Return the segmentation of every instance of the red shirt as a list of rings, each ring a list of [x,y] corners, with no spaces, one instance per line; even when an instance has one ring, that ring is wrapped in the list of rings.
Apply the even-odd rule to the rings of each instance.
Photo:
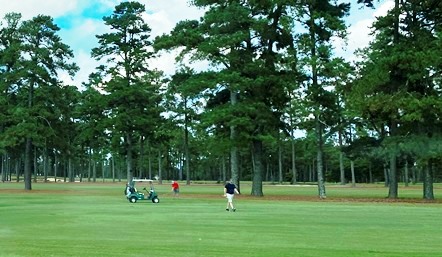
[[[172,184],[172,187],[175,191],[175,189],[179,189],[179,185],[175,180]]]

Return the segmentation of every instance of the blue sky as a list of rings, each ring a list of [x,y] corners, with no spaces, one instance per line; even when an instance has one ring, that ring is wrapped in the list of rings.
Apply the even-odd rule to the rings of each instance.
[[[75,55],[74,61],[79,65],[81,69],[72,81],[65,73],[63,79],[68,83],[79,85],[86,80],[89,74],[99,64],[90,57],[90,50],[98,44],[95,35],[104,33],[107,29],[103,22],[101,17],[110,15],[118,3],[123,0],[0,0],[0,17],[9,12],[17,12],[22,13],[24,19],[29,19],[39,14],[50,15],[61,29],[59,34],[65,43],[71,47]],[[188,0],[138,0],[146,6],[147,11],[144,18],[152,29],[151,38],[170,31],[178,21],[186,19],[195,19],[202,15],[202,11],[188,5]],[[349,28],[348,45],[343,49],[339,46],[338,53],[352,59],[352,54],[357,48],[366,46],[370,39],[368,28],[374,20],[374,15],[382,15],[392,6],[393,0],[381,0],[377,5],[377,9],[373,10],[366,8],[360,9],[360,5],[352,4],[350,16],[346,18]],[[153,61],[151,65],[170,74],[175,70],[173,53]],[[357,0],[350,0],[353,3]]]
[[[69,12],[62,16],[55,17],[54,21],[62,28],[68,30],[75,26],[77,22],[80,22],[85,19],[90,19],[101,20],[102,17],[109,15],[112,9],[106,8],[100,5],[96,2],[91,2],[90,5],[86,5],[83,9],[76,10],[75,12]]]

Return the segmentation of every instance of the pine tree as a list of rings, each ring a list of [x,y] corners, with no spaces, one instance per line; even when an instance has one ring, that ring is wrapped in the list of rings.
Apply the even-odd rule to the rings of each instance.
[[[117,5],[112,15],[103,18],[105,24],[111,28],[111,32],[97,36],[100,45],[92,50],[92,57],[98,60],[106,60],[106,65],[98,68],[104,73],[103,89],[108,93],[107,98],[109,117],[112,121],[112,127],[108,127],[117,141],[120,136],[124,138],[123,146],[126,157],[127,180],[131,181],[134,174],[134,165],[135,145],[138,140],[141,131],[152,133],[159,119],[160,111],[157,98],[159,85],[157,80],[158,72],[149,69],[148,61],[154,56],[151,47],[150,34],[151,30],[144,20],[145,6],[140,3],[128,1]]]
[[[52,18],[48,16],[40,15],[29,20],[21,22],[16,15],[14,23],[18,25],[17,33],[18,37],[15,46],[16,62],[13,69],[10,74],[14,74],[14,80],[8,83],[13,89],[12,93],[17,100],[17,104],[11,109],[9,118],[11,125],[5,133],[7,135],[14,135],[13,138],[19,142],[24,142],[25,148],[25,161],[24,168],[25,190],[32,190],[31,180],[34,155],[33,152],[37,145],[41,145],[45,138],[54,134],[50,129],[50,124],[45,114],[49,112],[48,105],[51,96],[46,94],[51,88],[56,89],[61,87],[61,82],[58,77],[59,71],[65,71],[72,75],[79,69],[76,65],[68,62],[74,56],[68,45],[63,43],[57,33],[59,29],[53,22]]]
[[[289,19],[286,9],[287,5],[281,1],[218,1],[196,0],[192,4],[208,9],[200,21],[185,21],[178,24],[170,35],[159,38],[155,44],[158,49],[172,49],[182,46],[186,47],[180,55],[192,54],[192,59],[209,60],[212,65],[219,67],[220,71],[210,73],[211,76],[206,76],[205,90],[212,93],[212,99],[222,95],[227,96],[228,102],[218,102],[216,108],[212,108],[202,116],[219,124],[225,124],[230,129],[232,176],[233,181],[238,185],[239,180],[238,159],[238,146],[251,146],[253,154],[252,195],[263,196],[262,183],[264,170],[263,155],[264,147],[263,142],[266,137],[276,134],[281,127],[281,112],[288,100],[283,76],[289,77],[286,68],[291,65],[286,61],[287,53],[293,50],[293,41]]]
[[[330,118],[335,108],[336,101],[333,92],[326,90],[326,86],[330,86],[330,81],[332,77],[329,71],[333,65],[331,42],[332,37],[344,37],[346,29],[343,19],[348,13],[349,9],[349,4],[344,3],[338,4],[333,4],[332,1],[326,0],[313,1],[305,0],[298,3],[295,8],[296,16],[298,20],[306,30],[307,32],[299,35],[297,40],[300,65],[305,67],[307,90],[306,108],[313,114],[314,121],[312,125],[315,132],[316,137],[317,157],[316,155],[317,168],[318,190],[320,198],[326,198],[325,183],[325,177],[323,168],[325,129],[330,126]]]
[[[361,69],[354,92],[357,97],[353,99],[362,116],[371,121],[372,127],[383,141],[383,146],[388,149],[390,168],[388,180],[389,186],[388,198],[398,198],[398,174],[397,170],[398,158],[403,151],[403,146],[410,144],[417,148],[420,148],[414,139],[418,138],[427,137],[437,141],[440,134],[439,123],[440,109],[438,88],[440,84],[435,74],[440,74],[440,58],[436,57],[440,54],[440,36],[439,38],[441,20],[438,9],[441,5],[440,1],[395,1],[395,7],[384,17],[379,18],[374,25],[376,33],[376,38],[364,52],[366,60],[362,62]],[[429,151],[420,151],[415,157],[422,162],[430,169],[433,156]],[[425,179],[424,184],[426,189],[432,188],[431,179]],[[428,199],[432,198],[432,193],[426,190],[423,196]]]

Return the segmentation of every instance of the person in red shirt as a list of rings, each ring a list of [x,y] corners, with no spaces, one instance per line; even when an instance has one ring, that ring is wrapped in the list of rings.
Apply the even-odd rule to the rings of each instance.
[[[178,197],[179,195],[179,185],[177,181],[172,181],[172,192],[173,192],[175,197]]]

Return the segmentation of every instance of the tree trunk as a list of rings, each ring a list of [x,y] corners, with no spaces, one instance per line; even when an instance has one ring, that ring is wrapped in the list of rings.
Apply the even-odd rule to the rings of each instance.
[[[85,167],[86,167],[85,163],[85,159],[82,155],[82,157],[80,157],[78,167],[77,166],[78,170],[78,174],[77,174],[79,177],[79,182],[81,183],[83,182],[84,174]],[[84,153],[84,148],[82,150]]]
[[[339,154],[340,170],[340,183],[341,185],[345,185],[346,184],[345,179],[345,173],[343,157],[343,153],[341,150]]]
[[[262,176],[264,171],[263,158],[262,160],[263,152],[263,144],[261,140],[256,140],[255,138],[252,143],[252,149],[254,158],[254,167],[252,181],[252,190],[251,195],[256,196],[263,196],[262,185]]]
[[[386,187],[388,187],[389,183],[389,172],[386,166],[386,164],[384,164],[384,176],[385,180],[384,185]]]
[[[20,170],[22,158],[21,157],[17,159],[15,163],[15,169],[16,177],[16,181],[17,183],[20,182]]]
[[[54,157],[50,156],[49,155],[48,171],[48,175],[49,177],[52,173],[53,175],[55,171],[54,170],[55,158],[55,154]]]
[[[8,174],[11,174],[11,171],[10,166],[8,160],[7,154],[2,154],[1,157],[1,181],[3,182],[10,181],[10,179],[8,179]],[[10,175],[9,176],[10,178]]]
[[[148,144],[148,167],[149,179],[152,179],[152,151],[151,146],[149,141]],[[182,180],[182,178],[179,179]]]
[[[15,182],[20,182],[20,168],[22,163],[21,163],[23,159],[23,156],[21,157],[20,158],[16,160],[15,165]]]
[[[339,155],[340,173],[340,183],[341,185],[345,185],[346,181],[345,180],[345,176],[344,161],[343,159],[344,155],[342,151],[343,145],[342,133],[340,129],[338,133],[338,138],[340,149]]]
[[[405,172],[404,177],[404,181],[405,187],[408,187],[409,185],[409,174],[408,161],[407,159],[405,163],[405,167],[404,170],[405,170],[404,174]]]
[[[129,184],[132,180],[133,176],[133,148],[131,135],[128,132],[126,135],[126,144],[127,144],[126,148],[127,152],[126,156],[127,172],[127,181]]]
[[[390,161],[389,180],[389,189],[388,198],[393,199],[399,198],[398,197],[398,189],[397,170],[397,162],[396,164],[397,158],[395,153],[391,153],[393,154],[390,157]]]
[[[91,182],[91,178],[92,164],[92,150],[90,149],[88,149],[88,177],[87,181],[90,182]]]
[[[161,151],[162,150],[158,149],[158,178],[159,184],[162,184],[162,160]]]
[[[189,133],[188,129],[189,123],[189,116],[187,112],[187,97],[185,97],[184,100],[185,115],[184,116],[184,149],[185,159],[186,179],[186,184],[189,185],[190,185],[190,162],[189,143]]]
[[[4,174],[5,172],[6,181],[12,181],[12,163],[14,161],[6,157],[9,155],[5,154],[4,156],[5,160],[4,159],[5,163],[5,167]]]
[[[31,179],[32,173],[31,169],[32,163],[32,138],[28,136],[25,141],[25,157],[24,174],[25,190],[32,190],[32,177]],[[31,80],[29,87],[28,98],[28,106],[29,110],[32,108],[33,104],[33,98],[34,84]]]
[[[293,136],[291,141],[292,155],[292,184],[296,184],[297,182],[297,178],[296,161],[295,143]]]
[[[63,173],[64,181],[66,184],[67,180],[66,177],[67,179],[67,167],[66,160],[63,160],[64,165],[63,166]]]
[[[186,179],[186,184],[189,185],[190,185],[190,160],[189,147],[189,143],[187,125],[185,128],[185,134],[184,132],[185,140],[185,149],[184,147],[185,153],[185,161]]]
[[[45,184],[48,180],[48,165],[49,167],[48,161],[49,163],[48,158],[49,160],[48,156],[48,152],[47,147],[44,148],[43,161],[43,168],[44,180]]]
[[[428,162],[425,168],[424,169],[423,190],[423,198],[427,200],[434,200],[433,185],[433,173],[432,175],[433,166],[431,161],[428,161]]]
[[[230,125],[230,139],[231,143],[230,154],[231,176],[232,181],[236,186],[239,192],[241,192],[240,189],[239,170],[238,149],[236,145],[236,128],[234,125]],[[236,91],[231,90],[230,93],[230,104],[234,107],[237,103],[237,95]]]
[[[144,149],[144,142],[145,140],[143,136],[141,136],[139,141],[140,146],[140,150],[138,166],[138,172],[139,170],[138,177],[141,178],[145,178],[147,177],[145,173],[144,172],[144,160],[145,156]]]
[[[226,159],[224,154],[223,154],[222,158],[221,162],[222,160],[222,180],[223,184],[226,183],[227,179],[227,172]]]
[[[283,171],[282,154],[282,144],[283,143],[279,142],[278,153],[278,163],[279,179],[279,184],[282,184],[283,182]]]
[[[397,147],[396,144],[393,148],[390,158],[389,184],[389,189],[388,198],[393,199],[398,198],[398,190],[397,167],[397,158],[396,153]],[[400,19],[399,0],[395,0],[394,13],[394,23],[393,40],[393,44],[396,45],[399,41],[399,27]],[[392,137],[396,136],[397,124],[395,120],[392,120],[390,128],[390,136]],[[393,70],[390,74],[391,78],[391,82],[396,83],[400,83],[400,81],[397,81],[397,70]]]
[[[57,182],[58,170],[58,155],[56,151],[54,154],[54,182]]]
[[[354,160],[352,160],[350,161],[351,167],[351,171],[352,183],[352,187],[356,187],[355,175],[354,164]]]
[[[5,163],[6,159],[5,154],[1,154],[1,181],[4,182],[6,181],[6,174]]]
[[[24,174],[25,190],[32,190],[32,173],[31,169],[32,163],[32,139],[29,137],[26,138],[25,147],[25,155]]]
[[[273,171],[272,173],[270,162],[271,156],[269,156],[268,161],[266,163],[266,167],[265,171],[266,171],[264,178],[264,180],[271,181],[273,185],[274,183]]]
[[[102,169],[102,180],[103,184],[105,182],[106,172],[106,166],[107,168],[106,162],[104,156],[102,156],[102,160],[100,162]]]
[[[95,184],[97,176],[96,162],[94,157],[93,161],[92,172],[92,176],[93,176],[92,180]]]
[[[417,169],[415,165],[413,165],[412,168],[412,183],[414,186],[417,182],[416,169]]]
[[[164,173],[166,173],[162,176],[166,179],[170,178],[171,174],[171,166],[172,168],[171,159],[171,155],[169,153],[170,151],[166,149],[165,154],[165,162]],[[172,173],[173,175],[173,172]]]
[[[75,179],[72,162],[72,158],[70,155],[68,158],[68,176],[69,182],[75,182]]]
[[[116,178],[115,168],[115,164],[114,157],[112,157],[111,156],[109,165],[111,165],[112,181],[115,182]]]
[[[324,179],[323,168],[323,148],[322,127],[320,123],[319,117],[317,117],[316,120],[316,124],[317,144],[317,174],[318,188],[319,198],[321,199],[325,199],[326,197],[325,183]]]
[[[39,172],[38,165],[38,160],[37,162],[38,157],[38,155],[37,157],[38,152],[36,147],[34,147],[33,162],[33,182],[37,182],[37,177]]]
[[[369,183],[373,183],[373,178],[372,169],[372,165],[370,161],[369,164]]]
[[[121,159],[117,159],[116,162],[116,167],[118,167],[117,171],[119,178],[119,180],[120,182],[123,176],[123,173],[124,167],[123,167]]]

